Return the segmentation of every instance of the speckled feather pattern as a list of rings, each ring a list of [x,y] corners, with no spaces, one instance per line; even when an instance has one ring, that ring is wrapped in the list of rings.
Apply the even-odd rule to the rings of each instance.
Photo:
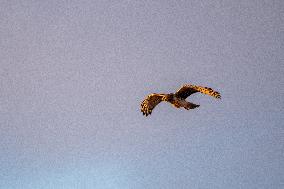
[[[192,103],[186,102],[185,99],[192,94],[198,92],[209,95],[218,99],[222,98],[221,97],[220,93],[216,91],[215,91],[211,88],[193,85],[183,85],[174,95],[173,93],[167,94],[161,94],[153,93],[149,95],[142,101],[141,106],[141,112],[146,116],[150,115],[155,107],[161,102],[164,101],[171,103],[174,107],[178,108],[183,107],[188,110],[193,109],[200,106]]]

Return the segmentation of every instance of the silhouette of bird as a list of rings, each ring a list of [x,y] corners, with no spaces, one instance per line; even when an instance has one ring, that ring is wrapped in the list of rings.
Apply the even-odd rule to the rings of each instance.
[[[187,110],[196,108],[200,106],[196,104],[186,101],[186,98],[192,94],[199,92],[205,94],[209,95],[218,99],[222,98],[221,97],[220,93],[210,88],[206,87],[199,86],[193,85],[183,85],[178,91],[174,93],[164,94],[160,94],[154,93],[150,94],[142,101],[141,106],[141,112],[146,116],[150,115],[155,107],[161,102],[163,101],[171,103],[174,107],[179,108],[183,107]]]

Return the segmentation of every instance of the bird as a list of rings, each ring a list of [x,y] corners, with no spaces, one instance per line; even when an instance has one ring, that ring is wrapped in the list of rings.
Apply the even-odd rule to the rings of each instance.
[[[185,84],[174,93],[164,94],[153,93],[148,95],[141,103],[141,111],[146,117],[151,114],[153,110],[160,102],[164,101],[169,103],[176,108],[183,108],[187,110],[194,109],[200,106],[196,104],[186,101],[186,98],[191,95],[198,92],[208,95],[209,95],[218,99],[221,99],[221,96],[219,92],[215,91],[211,88],[194,85],[189,84]]]

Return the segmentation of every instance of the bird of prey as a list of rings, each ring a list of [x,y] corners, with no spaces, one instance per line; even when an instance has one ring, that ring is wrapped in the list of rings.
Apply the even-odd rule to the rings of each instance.
[[[168,94],[160,94],[154,93],[150,94],[142,101],[141,106],[141,112],[146,116],[150,115],[155,107],[161,102],[163,101],[171,103],[174,107],[178,108],[182,107],[186,109],[187,110],[196,108],[201,106],[187,101],[186,102],[186,98],[192,94],[199,92],[205,94],[209,95],[218,99],[222,98],[221,97],[220,93],[210,88],[206,87],[199,86],[193,85],[183,85],[177,92]]]

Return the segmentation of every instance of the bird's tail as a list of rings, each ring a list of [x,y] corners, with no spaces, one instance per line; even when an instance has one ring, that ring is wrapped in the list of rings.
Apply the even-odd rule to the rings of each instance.
[[[201,106],[190,102],[187,102],[186,107],[183,107],[188,110],[190,109],[193,109],[198,107]]]
[[[218,99],[222,98],[221,97],[220,93],[216,91],[215,91],[211,88],[199,86],[192,85],[190,86],[201,93],[209,95],[214,97]]]

